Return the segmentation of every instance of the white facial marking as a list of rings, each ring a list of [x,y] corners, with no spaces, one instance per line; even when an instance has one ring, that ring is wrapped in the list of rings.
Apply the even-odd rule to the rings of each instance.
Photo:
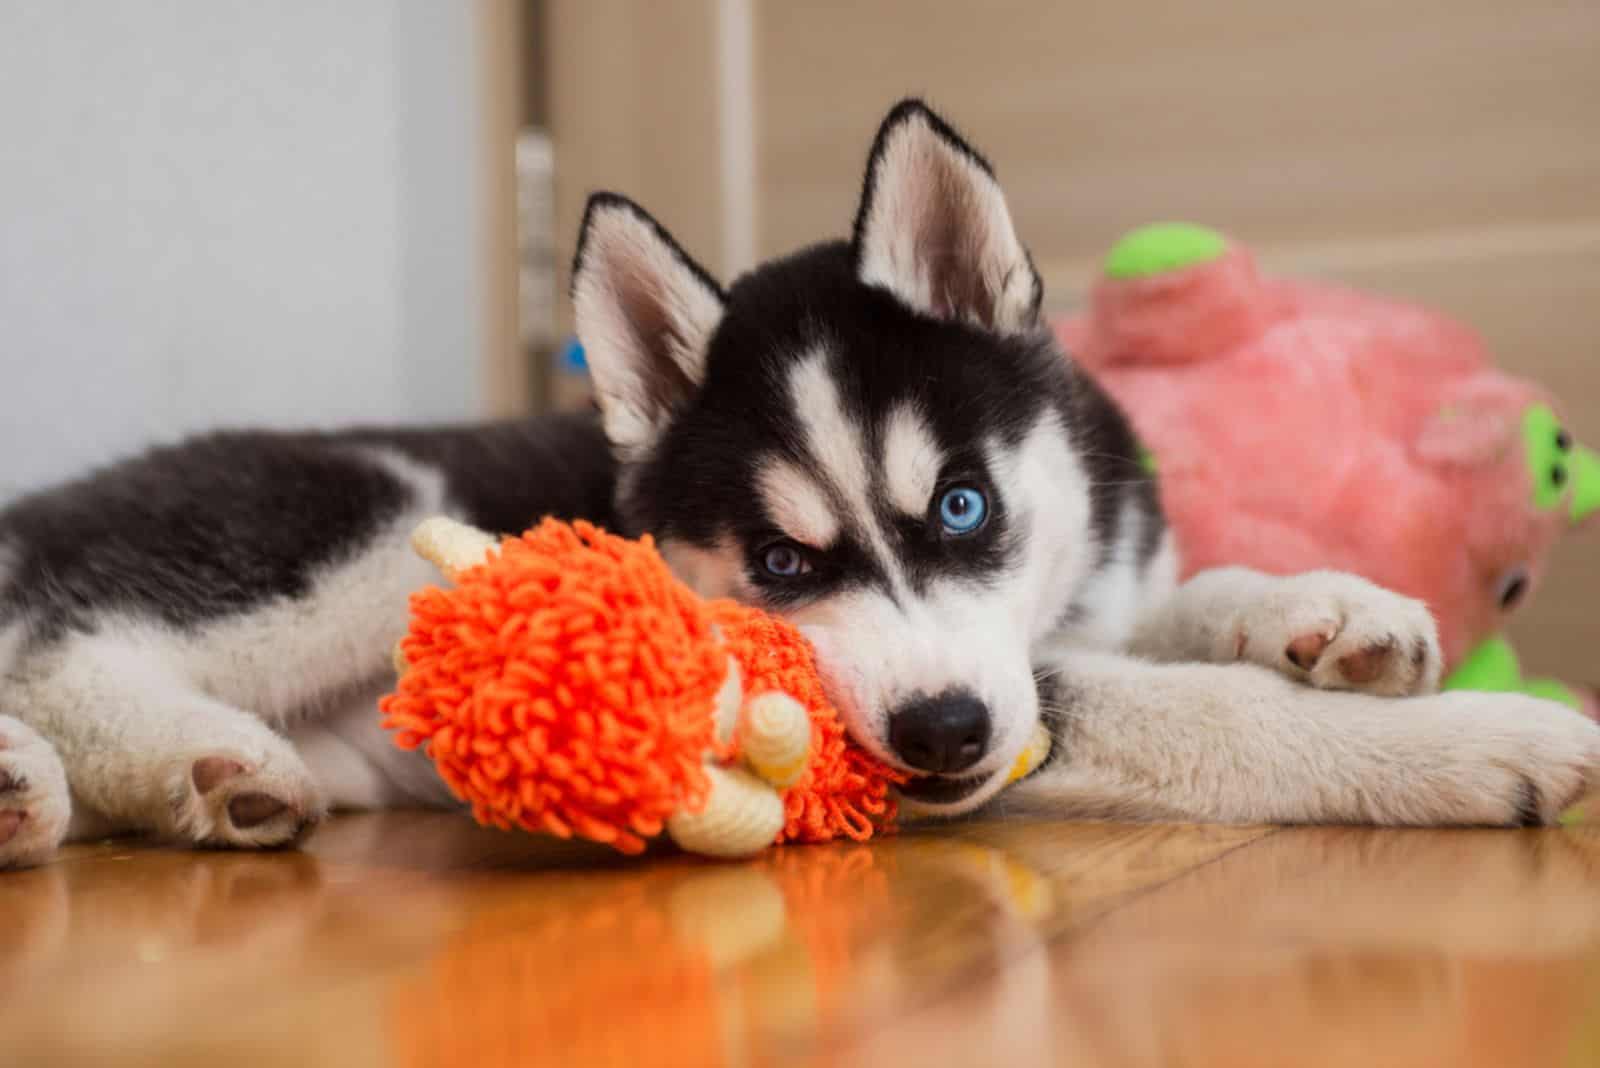
[[[892,410],[886,422],[884,432],[884,463],[890,499],[899,511],[909,516],[919,518],[925,514],[943,464],[941,451],[923,419],[911,405],[899,405]]]
[[[1030,643],[1037,643],[1049,637],[1061,612],[1092,567],[1095,550],[1091,534],[1090,478],[1073,446],[1069,431],[1052,412],[1041,417],[1016,448],[1006,448],[997,439],[989,442],[985,453],[1023,548],[1011,602]]]
[[[742,551],[730,540],[723,540],[709,548],[676,541],[662,541],[658,543],[658,550],[674,576],[703,598],[731,598],[751,604],[756,598],[746,578]]]
[[[757,484],[768,518],[787,535],[802,544],[815,548],[827,548],[835,542],[840,532],[839,520],[826,493],[812,476],[788,461],[774,459],[765,462],[757,475]]]
[[[1124,502],[1118,522],[1116,540],[1103,564],[1082,584],[1077,601],[1082,619],[1067,630],[1072,644],[1078,648],[1114,650],[1124,646],[1133,630],[1144,602],[1142,593],[1147,571],[1141,566],[1139,555],[1145,521],[1142,513],[1131,498]]]
[[[800,359],[791,372],[789,386],[793,407],[804,422],[806,447],[819,472],[843,501],[852,529],[864,536],[868,547],[897,590],[904,591],[907,585],[898,565],[898,559],[877,522],[864,436],[859,426],[851,420],[828,367],[827,353],[819,348]]]

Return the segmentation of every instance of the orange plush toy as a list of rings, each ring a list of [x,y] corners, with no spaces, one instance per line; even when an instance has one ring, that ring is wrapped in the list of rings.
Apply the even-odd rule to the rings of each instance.
[[[429,587],[412,596],[410,629],[397,651],[398,687],[379,706],[398,746],[425,749],[444,779],[483,824],[588,838],[634,854],[664,831],[688,851],[717,856],[748,856],[776,842],[867,838],[891,824],[896,810],[890,787],[906,777],[849,743],[836,711],[825,699],[809,645],[792,625],[728,601],[705,602],[672,577],[648,537],[632,542],[581,523],[546,522],[519,538],[496,539],[450,519],[433,519],[419,527],[412,544],[453,582],[452,588]]]

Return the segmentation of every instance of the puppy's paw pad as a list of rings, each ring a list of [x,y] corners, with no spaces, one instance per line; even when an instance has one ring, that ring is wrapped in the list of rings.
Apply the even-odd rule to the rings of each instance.
[[[266,793],[242,793],[232,798],[228,804],[229,819],[236,828],[247,830],[255,828],[288,812],[290,808],[289,804]]]
[[[227,780],[245,772],[247,767],[238,760],[223,756],[209,756],[196,760],[191,769],[191,779],[196,790],[203,795],[209,794],[218,786]]]
[[[1319,571],[1276,581],[1269,593],[1245,608],[1235,626],[1241,636],[1242,656],[1323,689],[1351,690],[1385,696],[1408,696],[1432,692],[1437,686],[1443,663],[1434,619],[1421,602],[1399,595],[1354,576]]]
[[[237,753],[211,753],[185,761],[179,789],[174,791],[171,832],[175,837],[198,844],[240,848],[270,848],[289,844],[300,838],[320,820],[323,808],[310,774],[293,754],[271,754],[256,760]]]
[[[1294,637],[1285,648],[1285,656],[1294,665],[1304,671],[1310,672],[1317,664],[1325,650],[1336,634],[1336,631],[1315,631]]]
[[[1395,643],[1386,641],[1366,646],[1345,654],[1337,660],[1336,668],[1342,678],[1353,688],[1367,687],[1398,670],[1398,647]]]
[[[54,749],[35,733],[13,726],[3,732],[9,740],[8,747],[0,751],[0,869],[34,866],[51,859],[66,833],[71,811],[71,804],[64,772]]]

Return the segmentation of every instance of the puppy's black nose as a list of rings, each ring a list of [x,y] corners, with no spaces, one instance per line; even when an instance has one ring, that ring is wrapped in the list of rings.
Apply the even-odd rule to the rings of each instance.
[[[902,706],[891,715],[888,739],[893,750],[905,763],[920,771],[946,774],[961,771],[977,763],[986,751],[991,728],[988,709],[982,701],[966,691],[952,690],[933,697],[919,698]]]

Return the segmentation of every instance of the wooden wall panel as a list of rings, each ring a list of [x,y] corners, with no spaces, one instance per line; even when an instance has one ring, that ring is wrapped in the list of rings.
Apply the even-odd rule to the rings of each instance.
[[[1600,7],[1591,0],[1534,0],[1509,7],[1503,0],[1358,0],[1320,5],[1243,0],[1222,4],[1135,0],[1114,4],[949,0],[816,1],[756,4],[758,248],[769,255],[847,226],[868,140],[885,107],[904,93],[924,93],[972,135],[995,161],[1026,239],[1051,282],[1072,285],[1072,266],[1098,253],[1128,227],[1159,217],[1192,218],[1275,244],[1382,239],[1464,225],[1549,222],[1600,213]]]
[[[722,242],[716,34],[717,0],[671,0],[665,4],[626,0],[549,0],[547,7],[550,123],[554,152],[557,255],[568,258],[574,247],[584,202],[592,190],[609,189],[625,193],[654,213],[693,255],[716,271]]]
[[[512,0],[480,0],[475,8],[480,106],[479,150],[483,153],[480,231],[484,260],[480,275],[484,341],[483,366],[486,413],[496,418],[522,415],[538,400],[539,384],[533,380],[519,339],[515,169],[514,150],[520,115],[519,40],[526,30],[524,6]]]

